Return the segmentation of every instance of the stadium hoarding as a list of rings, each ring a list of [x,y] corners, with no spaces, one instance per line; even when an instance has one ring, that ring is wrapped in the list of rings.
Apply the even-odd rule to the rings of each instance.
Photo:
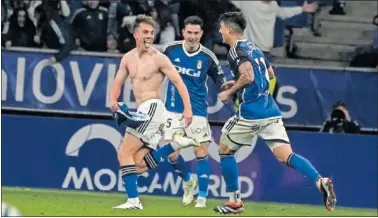
[[[2,186],[84,190],[89,191],[120,192],[124,190],[118,167],[116,152],[121,141],[124,130],[116,127],[115,122],[108,120],[104,121],[96,120],[10,115],[2,115],[3,128],[2,151]],[[377,208],[377,148],[378,136],[347,135],[343,134],[337,135],[289,131],[289,136],[296,152],[308,158],[324,176],[328,176],[333,179],[338,199],[338,206]],[[236,156],[239,167],[241,191],[242,197],[249,200],[271,202],[315,204],[322,204],[321,196],[313,184],[294,170],[279,163],[273,156],[268,148],[259,140],[253,140],[250,147],[244,147]],[[141,194],[176,196],[182,195],[182,181],[167,162],[163,162],[158,168],[150,171],[139,176],[139,185],[138,189]],[[220,173],[219,157],[217,153],[221,127],[212,127],[213,142],[209,146],[211,169],[209,192],[211,198],[227,197],[225,183]],[[185,160],[189,162],[193,174],[196,163],[194,155],[190,148],[181,151]],[[359,202],[355,199],[364,199]],[[360,189],[355,187],[366,187]]]
[[[112,83],[119,65],[120,55],[106,55],[102,54],[74,52],[62,62],[52,66],[48,64],[49,53],[41,50],[37,51],[29,50],[2,50],[2,109],[27,110],[79,114],[86,114],[110,116],[108,98]],[[378,108],[378,74],[364,69],[351,69],[341,68],[337,69],[277,66],[276,71],[280,85],[276,100],[281,110],[286,126],[320,127],[328,117],[333,104],[340,100],[347,104],[352,118],[358,122],[364,130],[378,129],[378,116],[376,112]],[[209,94],[208,103],[209,120],[223,122],[234,113],[233,102],[223,105],[218,98],[219,87],[208,79]],[[120,98],[131,108],[135,108],[135,101],[131,87],[130,80],[127,80]],[[224,64],[223,68],[229,80],[231,76],[228,67]],[[163,88],[161,92],[163,97],[165,92]]]

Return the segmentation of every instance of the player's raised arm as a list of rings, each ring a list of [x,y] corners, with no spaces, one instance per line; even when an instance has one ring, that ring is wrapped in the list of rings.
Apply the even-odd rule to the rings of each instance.
[[[123,85],[128,76],[127,66],[126,62],[127,60],[126,53],[121,60],[120,65],[115,78],[113,82],[112,89],[110,95],[110,108],[114,111],[116,111],[118,108],[117,101],[120,95],[121,88]]]
[[[160,71],[167,76],[170,81],[174,84],[178,91],[183,101],[184,107],[184,111],[183,115],[185,119],[186,125],[189,126],[192,120],[193,115],[192,112],[190,100],[189,93],[181,77],[178,73],[176,69],[166,55],[160,54],[157,61],[160,68]]]

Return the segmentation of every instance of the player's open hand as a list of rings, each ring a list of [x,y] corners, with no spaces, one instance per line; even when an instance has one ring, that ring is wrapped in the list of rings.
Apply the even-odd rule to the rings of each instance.
[[[117,101],[111,101],[110,104],[110,108],[113,112],[117,112],[115,111],[119,110],[119,105],[118,107]]]
[[[191,109],[184,109],[182,119],[181,117],[181,121],[183,119],[185,119],[185,126],[187,127],[191,124],[193,116],[192,111]]]
[[[223,84],[221,88],[221,89],[225,91],[226,90],[227,90],[232,87],[232,86],[236,84],[236,81],[234,80],[230,80],[232,81],[228,81]]]
[[[223,103],[225,104],[229,102],[228,101],[230,95],[228,91],[224,91],[219,94],[219,98],[222,102]]]

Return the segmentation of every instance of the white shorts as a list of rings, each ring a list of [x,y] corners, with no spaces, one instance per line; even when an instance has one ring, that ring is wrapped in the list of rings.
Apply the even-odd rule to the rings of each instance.
[[[193,116],[192,122],[189,127],[185,128],[185,123],[184,119],[180,121],[182,114],[167,111],[167,120],[165,128],[164,141],[168,141],[172,140],[172,135],[176,132],[182,133],[183,134],[196,140],[200,143],[212,142],[211,141],[211,131],[210,126],[206,117],[198,116]]]
[[[137,128],[136,129],[129,127],[126,128],[126,132],[135,136],[141,140],[144,144],[144,145],[153,149],[156,149],[157,144],[150,145],[150,138],[156,134],[162,135],[164,131],[164,126],[167,119],[166,115],[166,111],[164,103],[159,99],[150,99],[140,104],[136,111],[147,114],[151,117],[150,120],[146,121]]]
[[[285,128],[283,124],[282,118],[276,118],[260,120],[246,120],[241,118],[237,116],[233,116],[227,121],[222,129],[222,133],[221,140],[222,144],[227,145],[230,150],[234,151],[238,150],[241,146],[251,146],[252,140],[254,137],[259,136],[266,143],[268,147],[272,150],[279,146],[283,144],[290,144],[290,142]]]

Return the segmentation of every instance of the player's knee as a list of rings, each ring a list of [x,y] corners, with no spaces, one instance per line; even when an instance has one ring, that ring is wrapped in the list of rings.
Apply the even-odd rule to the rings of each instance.
[[[137,174],[140,175],[148,171],[148,167],[146,166],[137,166]]]
[[[232,152],[228,147],[228,146],[222,143],[221,143],[219,147],[219,154],[221,155],[232,154]]]
[[[207,143],[205,144],[201,144],[200,147],[194,148],[194,152],[197,158],[198,157],[203,157],[208,155]]]
[[[286,164],[289,157],[293,152],[291,147],[290,144],[277,144],[273,150],[273,152],[278,161],[279,161]]]
[[[133,156],[131,155],[124,150],[119,150],[117,154],[117,155],[119,162],[123,162],[122,161],[130,158],[131,157]]]
[[[133,157],[135,164],[138,167],[145,167],[146,165],[144,159],[145,154],[144,153],[141,149],[140,151],[136,152]]]

